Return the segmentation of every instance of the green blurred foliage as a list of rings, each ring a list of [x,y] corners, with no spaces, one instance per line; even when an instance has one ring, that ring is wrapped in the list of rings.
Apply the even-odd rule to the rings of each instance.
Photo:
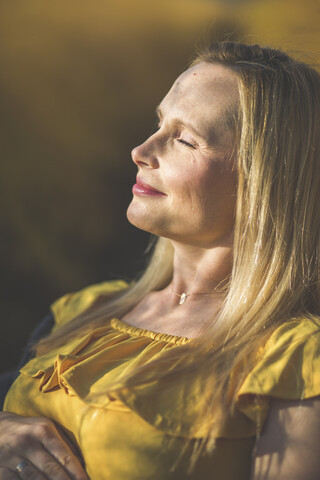
[[[201,46],[213,39],[233,38],[253,42],[269,43],[295,50],[295,44],[313,54],[314,62],[319,56],[319,7],[316,1],[280,0],[269,0],[253,2],[230,2],[202,0],[95,0],[90,2],[83,0],[0,0],[0,123],[1,173],[0,177],[1,259],[1,297],[0,308],[2,327],[0,358],[1,369],[6,370],[15,364],[28,334],[57,296],[89,284],[111,278],[131,278],[144,267],[143,253],[148,243],[148,234],[138,231],[127,222],[125,215],[136,170],[130,158],[130,150],[150,134],[155,124],[154,110],[178,74],[185,69],[192,58],[195,45]]]

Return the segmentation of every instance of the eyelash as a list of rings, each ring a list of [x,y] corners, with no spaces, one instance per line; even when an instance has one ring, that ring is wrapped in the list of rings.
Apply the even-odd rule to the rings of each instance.
[[[188,148],[193,149],[197,148],[196,147],[190,143],[185,140],[181,139],[182,138],[177,138],[177,141],[181,144]],[[156,130],[159,130],[161,127],[161,123],[160,121],[157,123]]]
[[[182,144],[188,148],[196,149],[195,148],[195,146],[182,139],[178,138],[178,140],[177,138],[178,142]]]

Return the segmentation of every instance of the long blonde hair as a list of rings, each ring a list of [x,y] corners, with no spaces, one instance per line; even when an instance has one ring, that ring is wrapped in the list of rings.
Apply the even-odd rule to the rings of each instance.
[[[157,381],[171,382],[180,374],[189,375],[206,368],[211,396],[205,412],[199,412],[199,417],[203,419],[210,409],[218,409],[226,414],[234,404],[235,394],[253,365],[255,353],[279,324],[303,316],[318,316],[320,312],[319,274],[320,270],[320,215],[319,210],[320,186],[320,76],[314,69],[291,58],[282,52],[256,45],[250,46],[229,42],[214,44],[198,55],[194,63],[204,62],[221,64],[236,72],[239,85],[240,103],[236,126],[238,169],[238,184],[235,226],[233,267],[224,304],[217,317],[208,323],[202,335],[183,346],[169,350],[158,363],[154,362],[155,370],[142,366],[127,379],[128,386],[140,385],[152,374]],[[120,317],[140,301],[149,291],[161,289],[171,281],[173,264],[173,251],[170,241],[160,237],[156,243],[149,265],[139,280],[115,298],[108,299],[85,315],[80,316],[37,345],[37,352],[41,354],[63,343],[76,334],[80,335],[105,322],[107,317]],[[204,442],[208,446],[217,432],[213,421],[211,432]],[[231,374],[236,367],[237,374],[230,382]]]

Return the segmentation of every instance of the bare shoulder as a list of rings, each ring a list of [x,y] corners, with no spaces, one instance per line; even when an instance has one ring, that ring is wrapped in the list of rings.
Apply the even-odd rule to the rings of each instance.
[[[298,401],[272,400],[268,416],[266,421],[253,458],[252,480],[319,480],[320,476],[320,397],[315,397],[310,399]]]

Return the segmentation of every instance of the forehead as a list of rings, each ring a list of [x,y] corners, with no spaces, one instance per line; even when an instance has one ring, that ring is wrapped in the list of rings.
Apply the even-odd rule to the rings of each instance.
[[[237,74],[231,69],[225,66],[217,64],[201,62],[188,69],[179,76],[172,86],[172,90],[176,92],[188,89],[192,86],[192,90],[199,88],[199,91],[205,94],[211,93],[209,92],[222,93],[227,89],[237,90]]]
[[[239,96],[238,81],[236,73],[230,69],[222,65],[212,64],[202,62],[190,68],[179,76],[168,93],[160,104],[160,110],[166,115],[177,117],[183,116],[185,120],[196,122],[206,130],[215,123],[223,124],[229,120],[230,116],[234,113],[239,101]]]

